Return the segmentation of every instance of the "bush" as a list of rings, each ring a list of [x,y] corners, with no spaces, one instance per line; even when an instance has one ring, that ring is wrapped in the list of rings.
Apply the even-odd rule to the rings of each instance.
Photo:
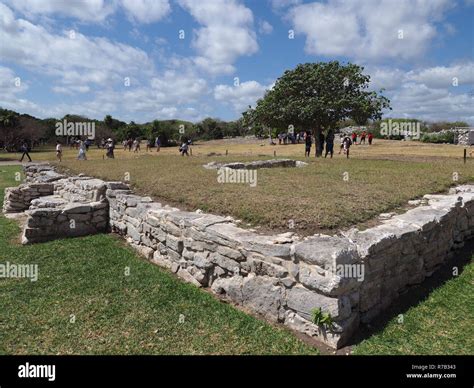
[[[424,133],[421,137],[420,141],[427,143],[443,143],[454,144],[455,142],[455,133],[453,132],[441,132],[437,133]]]

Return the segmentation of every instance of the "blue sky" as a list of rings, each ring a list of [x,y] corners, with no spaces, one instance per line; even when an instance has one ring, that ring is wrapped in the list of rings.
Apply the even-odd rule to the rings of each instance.
[[[0,106],[40,117],[60,117],[69,112],[100,119],[109,114],[126,121],[144,122],[154,119],[178,118],[196,121],[209,116],[235,120],[248,105],[253,105],[285,70],[294,68],[298,63],[337,60],[361,63],[372,78],[372,89],[385,88],[384,94],[391,99],[393,110],[388,116],[440,120],[464,120],[474,125],[474,0],[331,0],[323,1],[276,0],[0,0]]]

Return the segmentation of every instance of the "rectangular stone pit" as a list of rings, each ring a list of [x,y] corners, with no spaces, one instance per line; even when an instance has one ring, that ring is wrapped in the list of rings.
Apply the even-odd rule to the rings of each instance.
[[[82,176],[57,179],[51,183],[53,190],[43,191],[47,195],[26,201],[28,218],[23,237],[24,244],[67,236],[71,237],[104,232],[109,229],[121,235],[148,260],[170,270],[182,279],[199,287],[206,287],[214,293],[271,321],[282,323],[297,331],[317,338],[336,349],[345,345],[359,328],[360,322],[369,322],[394,302],[408,288],[421,282],[436,271],[467,240],[474,236],[474,185],[459,186],[446,195],[429,195],[425,197],[426,204],[385,220],[378,225],[363,231],[356,229],[342,232],[340,236],[315,235],[302,240],[292,233],[277,235],[261,235],[239,227],[232,218],[196,212],[187,212],[155,202],[150,198],[133,194],[127,185],[120,182],[107,182]],[[51,170],[41,168],[36,171],[27,171],[28,183],[22,185],[20,191],[26,192],[52,175]],[[331,325],[317,325],[312,322],[313,314],[318,310],[331,316]],[[5,197],[11,199],[13,189],[9,189]]]

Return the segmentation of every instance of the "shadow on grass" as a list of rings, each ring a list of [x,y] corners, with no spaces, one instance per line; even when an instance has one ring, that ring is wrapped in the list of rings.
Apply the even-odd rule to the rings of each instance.
[[[442,286],[448,281],[453,279],[453,267],[458,267],[458,276],[461,275],[466,265],[470,263],[474,254],[474,238],[465,243],[464,247],[455,251],[454,257],[445,263],[430,277],[425,279],[422,284],[411,287],[397,299],[393,303],[389,308],[384,311],[377,317],[368,324],[361,324],[358,332],[352,338],[345,348],[357,345],[363,341],[374,335],[382,332],[390,321],[399,315],[405,313],[412,307],[417,306],[428,298],[431,293]]]

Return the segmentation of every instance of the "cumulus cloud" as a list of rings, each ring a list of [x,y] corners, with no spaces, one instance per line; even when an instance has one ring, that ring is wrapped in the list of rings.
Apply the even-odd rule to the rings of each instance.
[[[402,85],[400,89],[395,92],[391,98],[393,110],[390,115],[393,117],[405,117],[416,118],[428,121],[444,121],[460,120],[474,123],[474,115],[473,110],[474,100],[473,96],[466,93],[455,94],[445,89],[432,89],[423,84],[407,83]]]
[[[279,10],[292,6],[297,5],[302,3],[302,0],[270,0],[271,5],[274,10]]]
[[[179,0],[179,4],[191,14],[202,27],[196,30],[192,45],[194,49],[198,52],[198,56],[194,59],[196,64],[202,69],[212,74],[229,74],[235,71],[234,62],[241,56],[250,55],[258,51],[258,46],[255,32],[253,28],[253,14],[251,10],[235,0],[223,0],[219,1],[209,0],[194,1],[190,0]]]
[[[41,113],[40,107],[35,103],[25,98],[21,97],[22,94],[28,90],[28,86],[26,82],[19,77],[12,69],[4,66],[0,66],[0,107],[8,109],[25,111],[31,113],[29,114]]]
[[[59,15],[67,17],[72,17],[87,22],[99,22],[105,20],[109,15],[115,11],[115,2],[108,2],[104,0],[92,0],[70,1],[44,0],[24,0],[20,1],[16,0],[5,0],[5,2],[18,11],[29,17],[33,17],[39,15],[49,16],[54,15]]]
[[[19,76],[15,74],[13,70],[9,68],[4,66],[0,66],[0,93],[5,94],[14,95],[14,94],[23,92],[27,90],[27,86],[25,82],[23,82]]]
[[[61,35],[51,33],[41,26],[22,19],[17,19],[11,9],[0,3],[0,56],[3,60],[23,66],[28,69],[39,73],[56,76],[60,78],[63,87],[74,84],[83,86],[88,83],[94,83],[103,85],[108,82],[118,82],[125,77],[132,77],[140,73],[150,74],[153,68],[153,63],[144,51],[121,43],[117,43],[105,38],[88,37],[77,32],[72,35],[65,32]]]
[[[270,23],[265,20],[263,20],[259,22],[259,30],[260,34],[266,34],[264,35],[271,34],[273,31],[273,27]]]
[[[354,0],[330,0],[326,3],[317,2],[296,6],[290,10],[289,19],[294,26],[295,32],[306,36],[305,51],[310,54],[332,56],[344,56],[360,59],[385,60],[394,58],[409,59],[421,57],[437,33],[436,22],[441,20],[445,11],[451,7],[451,2],[447,0],[400,0],[395,2],[390,0],[368,0],[363,2]]]
[[[457,91],[453,86],[453,77],[458,77],[460,87],[474,85],[474,62],[470,62],[462,64],[455,64],[448,66],[440,66],[414,69],[409,71],[404,71],[398,68],[380,67],[367,67],[366,72],[371,75],[371,89],[385,88],[384,94],[390,99],[393,110],[389,113],[391,117],[404,117],[417,118],[428,121],[449,120],[461,120],[473,123],[474,119],[474,99],[472,93]]]
[[[474,62],[470,62],[468,63],[455,65],[446,67],[447,66],[438,66],[417,71],[412,71],[407,75],[408,79],[425,84],[427,86],[433,88],[446,88],[458,84],[458,86],[469,85],[474,85]]]
[[[206,94],[208,89],[207,83],[204,79],[200,78],[193,74],[184,74],[173,70],[169,70],[164,73],[162,77],[154,77],[151,81],[151,85],[154,91],[157,101],[162,102],[166,101],[178,104],[189,103],[197,100]]]
[[[238,86],[230,86],[221,84],[214,87],[214,98],[218,101],[222,102],[226,104],[230,104],[237,113],[241,113],[247,109],[249,105],[254,106],[256,101],[264,95],[265,91],[271,88],[273,84],[269,85],[263,85],[256,81],[253,80],[240,83]]]
[[[74,18],[86,23],[88,22],[93,23],[102,22],[117,11],[121,7],[130,19],[140,23],[150,23],[158,21],[167,16],[171,10],[169,0],[112,0],[114,1],[98,0],[62,1],[54,0],[4,0],[8,5],[29,18],[34,18],[38,16],[49,16],[58,15],[64,17]]]
[[[158,21],[164,18],[170,13],[171,9],[170,5],[168,0],[121,0],[122,7],[123,7],[131,18],[136,21],[142,23],[150,23]]]
[[[12,86],[14,73],[9,69],[0,66],[0,92],[3,92],[0,105],[44,117],[53,115],[58,116],[68,113],[82,114],[95,118],[100,118],[107,114],[133,115],[140,113],[140,117],[161,118],[179,117],[186,118],[200,118],[199,110],[194,105],[208,93],[207,82],[188,68],[181,66],[174,70],[156,72],[153,63],[145,51],[104,38],[89,37],[76,32],[73,40],[67,33],[55,34],[38,25],[15,16],[11,9],[0,3],[0,57],[4,60],[22,67],[27,71],[42,75],[46,81],[51,81],[50,90],[60,95],[75,96],[73,103],[58,103],[51,107],[33,104],[24,99],[19,99],[17,88],[7,94],[4,89]],[[126,77],[130,78],[130,88],[124,82]]]

